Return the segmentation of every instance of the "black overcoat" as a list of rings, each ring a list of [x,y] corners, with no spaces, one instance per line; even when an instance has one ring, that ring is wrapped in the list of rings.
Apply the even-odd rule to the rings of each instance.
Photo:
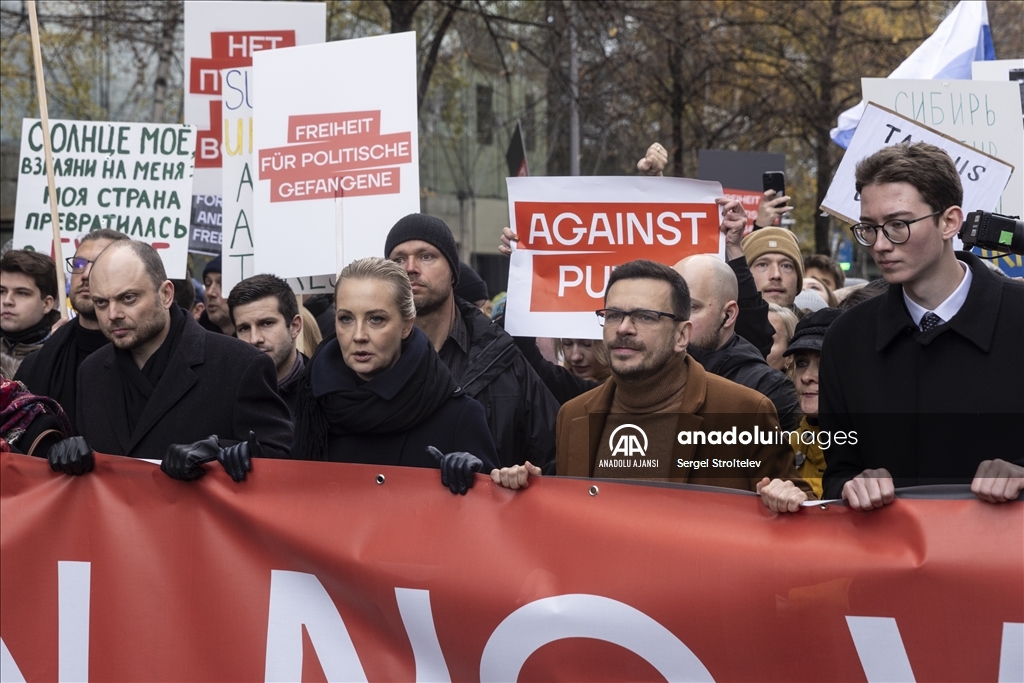
[[[292,425],[287,407],[277,392],[276,370],[270,356],[235,338],[208,332],[186,314],[180,340],[134,431],[130,430],[121,378],[115,358],[113,345],[108,345],[88,357],[79,368],[77,396],[77,429],[96,452],[162,460],[169,444],[188,444],[216,434],[224,447],[246,439],[250,430],[255,432],[266,457],[287,457],[292,438]]]
[[[819,424],[835,438],[837,432],[844,432],[843,444],[832,443],[825,453],[827,467],[823,480],[825,499],[841,498],[844,483],[866,469],[888,469],[897,487],[941,483],[969,483],[981,461],[997,458],[1024,465],[1020,436],[1024,415],[1024,284],[994,274],[975,255],[959,251],[956,258],[970,266],[973,277],[965,303],[951,320],[927,332],[921,332],[912,320],[904,302],[902,286],[890,286],[887,293],[861,303],[835,320],[826,333],[821,354]],[[850,431],[855,432],[855,444],[848,443]]]

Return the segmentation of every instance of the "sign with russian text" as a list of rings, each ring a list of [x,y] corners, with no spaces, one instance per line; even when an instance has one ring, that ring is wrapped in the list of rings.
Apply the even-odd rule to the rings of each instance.
[[[222,123],[227,117],[223,109],[221,70],[251,67],[253,56],[256,52],[324,42],[326,38],[326,4],[312,2],[185,2],[184,30],[185,87],[184,102],[184,121],[198,127],[195,193],[216,195],[221,192],[221,156]]]
[[[724,255],[724,243],[720,230],[720,209],[714,200],[723,195],[720,183],[676,178],[633,177],[550,177],[542,178],[507,178],[511,227],[520,238],[511,258],[505,328],[514,336],[556,337],[601,339],[601,328],[595,311],[603,307],[605,287],[612,270],[622,263],[643,258],[671,266],[688,255],[704,253]]]
[[[187,125],[49,120],[62,244],[73,244],[83,233],[102,228],[117,230],[153,246],[160,254],[169,278],[184,278],[186,273],[196,137],[196,127]],[[30,249],[54,256],[53,237],[41,122],[37,119],[23,119],[14,232],[15,248]]]
[[[964,206],[965,212],[982,209],[1010,215],[1024,215],[1024,132],[1021,97],[1017,83],[974,80],[926,80],[874,79],[865,78],[861,80],[864,99],[884,107],[1000,160],[1013,167],[1014,171],[999,200],[992,206]],[[961,171],[962,181],[966,172]]]
[[[257,53],[254,58],[255,201],[255,272],[273,272],[284,278],[336,273],[352,259],[382,255],[387,232],[402,216],[419,211],[416,67],[416,41],[413,32]]]
[[[858,162],[884,147],[904,142],[926,142],[944,149],[950,156],[959,172],[964,192],[963,207],[965,214],[973,210],[993,210],[1014,171],[1013,167],[1003,161],[869,101],[863,116],[845,153],[821,206],[823,210],[852,224],[860,222],[860,200],[855,188],[855,169]]]
[[[146,461],[98,455],[95,471],[78,478],[52,473],[45,459],[4,453],[0,457],[0,677],[5,681],[549,681],[1021,681],[1024,662],[1024,503],[988,504],[975,499],[939,500],[902,499],[868,514],[817,502],[792,515],[771,514],[754,493],[670,485],[653,487],[602,480],[541,477],[519,492],[499,488],[480,475],[466,496],[454,496],[440,484],[438,470],[256,459],[246,482],[234,484],[216,462],[199,482],[174,482]]]

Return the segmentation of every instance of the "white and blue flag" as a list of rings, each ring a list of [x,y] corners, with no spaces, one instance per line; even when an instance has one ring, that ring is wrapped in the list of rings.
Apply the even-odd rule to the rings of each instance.
[[[926,40],[901,64],[887,77],[903,79],[957,79],[970,80],[972,76],[972,61],[995,60],[986,2],[982,0],[961,0],[930,37]],[[840,114],[837,127],[830,131],[831,139],[844,149],[848,147],[866,106],[866,102],[862,100],[858,105]]]

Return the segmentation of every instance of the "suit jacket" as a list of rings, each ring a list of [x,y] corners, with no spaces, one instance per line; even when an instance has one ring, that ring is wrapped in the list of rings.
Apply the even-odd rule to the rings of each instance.
[[[254,347],[231,337],[208,332],[187,315],[179,342],[134,431],[130,431],[121,380],[112,345],[108,345],[88,357],[79,368],[77,398],[79,431],[93,449],[105,453],[161,460],[170,444],[189,444],[216,434],[224,447],[245,440],[250,429],[255,432],[266,457],[287,457],[292,438],[292,425],[287,407],[277,393],[276,369],[270,357]]]
[[[672,446],[673,475],[668,481],[725,487],[753,491],[762,477],[789,479],[814,498],[811,488],[796,474],[794,453],[787,439],[773,436],[771,445],[758,444],[682,445],[677,439]],[[755,425],[760,433],[782,434],[775,409],[771,401],[760,393],[706,372],[700,364],[688,356],[685,360],[688,376],[676,422],[676,432],[728,432],[734,427],[753,432]],[[614,376],[602,385],[566,403],[557,416],[557,474],[589,478],[592,474],[606,419],[613,403],[616,381]],[[677,461],[689,462],[705,460],[760,460],[755,467],[731,466],[714,467],[710,462],[699,470],[674,466]]]

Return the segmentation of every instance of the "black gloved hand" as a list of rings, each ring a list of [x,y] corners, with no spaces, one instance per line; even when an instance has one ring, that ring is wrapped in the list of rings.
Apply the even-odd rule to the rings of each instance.
[[[207,438],[191,444],[170,444],[161,464],[161,469],[172,478],[185,481],[195,480],[203,476],[206,472],[200,465],[217,459],[221,450],[216,434]]]
[[[80,475],[93,470],[94,466],[94,454],[91,448],[82,436],[75,436],[63,440],[55,444],[48,450],[47,457],[52,471],[73,475]]]
[[[249,430],[248,440],[221,450],[217,458],[227,472],[235,482],[242,482],[246,477],[246,473],[251,470],[251,457],[263,457],[263,452],[254,432]]]
[[[474,484],[474,474],[482,469],[483,463],[478,457],[466,452],[456,452],[443,454],[436,448],[428,445],[427,450],[438,462],[441,473],[441,483],[448,487],[452,493],[464,495]]]

